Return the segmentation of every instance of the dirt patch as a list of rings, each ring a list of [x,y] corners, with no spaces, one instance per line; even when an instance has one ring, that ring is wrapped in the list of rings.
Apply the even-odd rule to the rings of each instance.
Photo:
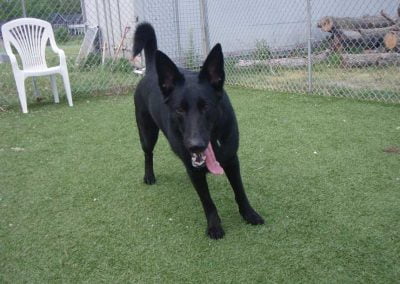
[[[386,148],[383,151],[387,153],[394,154],[400,154],[400,147],[396,146],[390,146]]]
[[[0,112],[6,112],[7,111],[7,107],[5,106],[1,106],[0,104]]]

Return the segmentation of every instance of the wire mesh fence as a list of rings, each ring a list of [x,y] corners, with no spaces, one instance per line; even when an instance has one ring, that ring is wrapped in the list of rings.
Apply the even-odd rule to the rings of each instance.
[[[277,91],[316,94],[364,99],[395,103],[400,103],[400,12],[398,0],[357,0],[353,1],[339,0],[335,1],[321,0],[278,0],[268,1],[222,0],[218,1],[198,0],[57,0],[8,0],[0,2],[0,25],[15,18],[32,17],[43,19],[52,24],[57,43],[66,53],[73,95],[100,93],[125,93],[134,88],[141,77],[145,62],[140,57],[132,58],[133,36],[137,23],[144,21],[152,23],[157,33],[159,49],[165,52],[180,66],[196,70],[214,44],[221,43],[224,51],[227,84]],[[0,33],[0,105],[8,105],[17,103],[16,87],[10,65],[7,60]],[[51,97],[50,81],[46,78],[37,78],[41,98]],[[57,64],[58,57],[46,50],[47,65]],[[27,84],[27,94],[33,94],[33,84]]]

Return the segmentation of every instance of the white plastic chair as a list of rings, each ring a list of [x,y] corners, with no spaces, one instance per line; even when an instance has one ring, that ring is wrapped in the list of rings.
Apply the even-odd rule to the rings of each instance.
[[[10,59],[15,79],[21,106],[23,113],[28,113],[25,86],[25,79],[29,77],[44,76],[50,75],[52,89],[55,103],[59,103],[59,98],[56,83],[56,79],[55,74],[61,74],[63,81],[69,106],[73,106],[70,84],[65,55],[64,51],[58,48],[56,44],[52,27],[50,23],[39,19],[31,18],[20,18],[3,24],[2,28],[2,32],[5,50]],[[59,55],[60,65],[53,67],[47,67],[45,55],[46,46],[49,39],[52,51]],[[11,49],[11,44],[15,47],[21,59],[23,67],[22,70],[19,68],[17,60]]]

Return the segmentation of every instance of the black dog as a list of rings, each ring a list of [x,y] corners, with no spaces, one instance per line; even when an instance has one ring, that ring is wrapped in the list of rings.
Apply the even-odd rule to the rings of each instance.
[[[137,26],[134,38],[134,57],[140,53],[144,48],[146,64],[146,74],[137,87],[134,97],[136,117],[141,143],[145,156],[145,168],[144,183],[149,184],[155,183],[155,178],[153,170],[153,150],[158,138],[159,128],[164,134],[168,140],[172,149],[184,163],[187,172],[201,200],[207,220],[207,234],[215,240],[224,237],[224,232],[221,226],[221,221],[210,195],[206,179],[206,172],[218,174],[225,173],[234,191],[240,214],[249,223],[254,225],[263,224],[264,220],[250,205],[243,188],[237,154],[239,133],[235,115],[227,95],[223,88],[225,76],[224,69],[224,61],[220,43],[215,45],[209,54],[200,72],[198,73],[180,69],[163,53],[157,50],[157,41],[153,27],[147,23],[143,23]]]

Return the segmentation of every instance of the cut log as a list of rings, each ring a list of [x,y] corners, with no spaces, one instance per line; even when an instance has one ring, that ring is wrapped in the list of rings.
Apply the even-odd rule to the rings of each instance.
[[[392,25],[392,26],[380,28],[370,29],[361,29],[357,30],[364,36],[373,37],[379,37],[384,38],[384,36],[388,33],[392,31],[400,31],[400,27],[397,25]]]
[[[339,30],[335,29],[332,31],[333,39],[332,46],[334,50],[338,50],[352,48],[365,48],[374,49],[379,48],[384,46],[384,39],[387,34],[393,31],[399,31],[400,29],[396,24],[392,26],[372,29],[345,30]]]
[[[378,66],[400,66],[400,54],[398,53],[382,53],[382,56],[378,58],[377,63]]]
[[[396,25],[398,23],[399,19],[394,19],[387,14],[386,14],[384,10],[381,10],[380,14],[382,14],[380,15],[389,21],[392,22],[392,25]]]
[[[342,66],[348,68],[360,67],[377,66],[396,66],[400,65],[400,53],[366,53],[364,54],[342,54],[341,56],[342,62]]]
[[[400,48],[400,31],[389,31],[384,37],[384,44],[387,49],[392,50],[399,50]]]
[[[340,30],[335,29],[331,32],[334,36],[332,44],[332,49],[336,51],[342,49],[357,48],[361,48],[365,49],[366,48],[373,49],[378,48],[383,46],[383,39],[385,35],[389,29],[385,28],[379,28],[375,29],[371,29],[349,30]]]
[[[382,16],[375,16],[353,17],[331,17],[327,16],[329,17],[324,17],[320,19],[317,25],[321,29],[326,32],[331,32],[335,29],[350,30],[359,29],[363,29],[380,28],[387,27],[393,25],[393,22],[389,20]]]
[[[308,65],[308,58],[300,57],[288,57],[286,58],[278,58],[263,60],[239,60],[239,62],[235,64],[235,67],[246,67],[261,66],[276,67],[297,68],[304,67]],[[312,55],[312,64],[323,62],[322,61],[326,60],[331,52],[330,50],[327,50],[318,54]]]

